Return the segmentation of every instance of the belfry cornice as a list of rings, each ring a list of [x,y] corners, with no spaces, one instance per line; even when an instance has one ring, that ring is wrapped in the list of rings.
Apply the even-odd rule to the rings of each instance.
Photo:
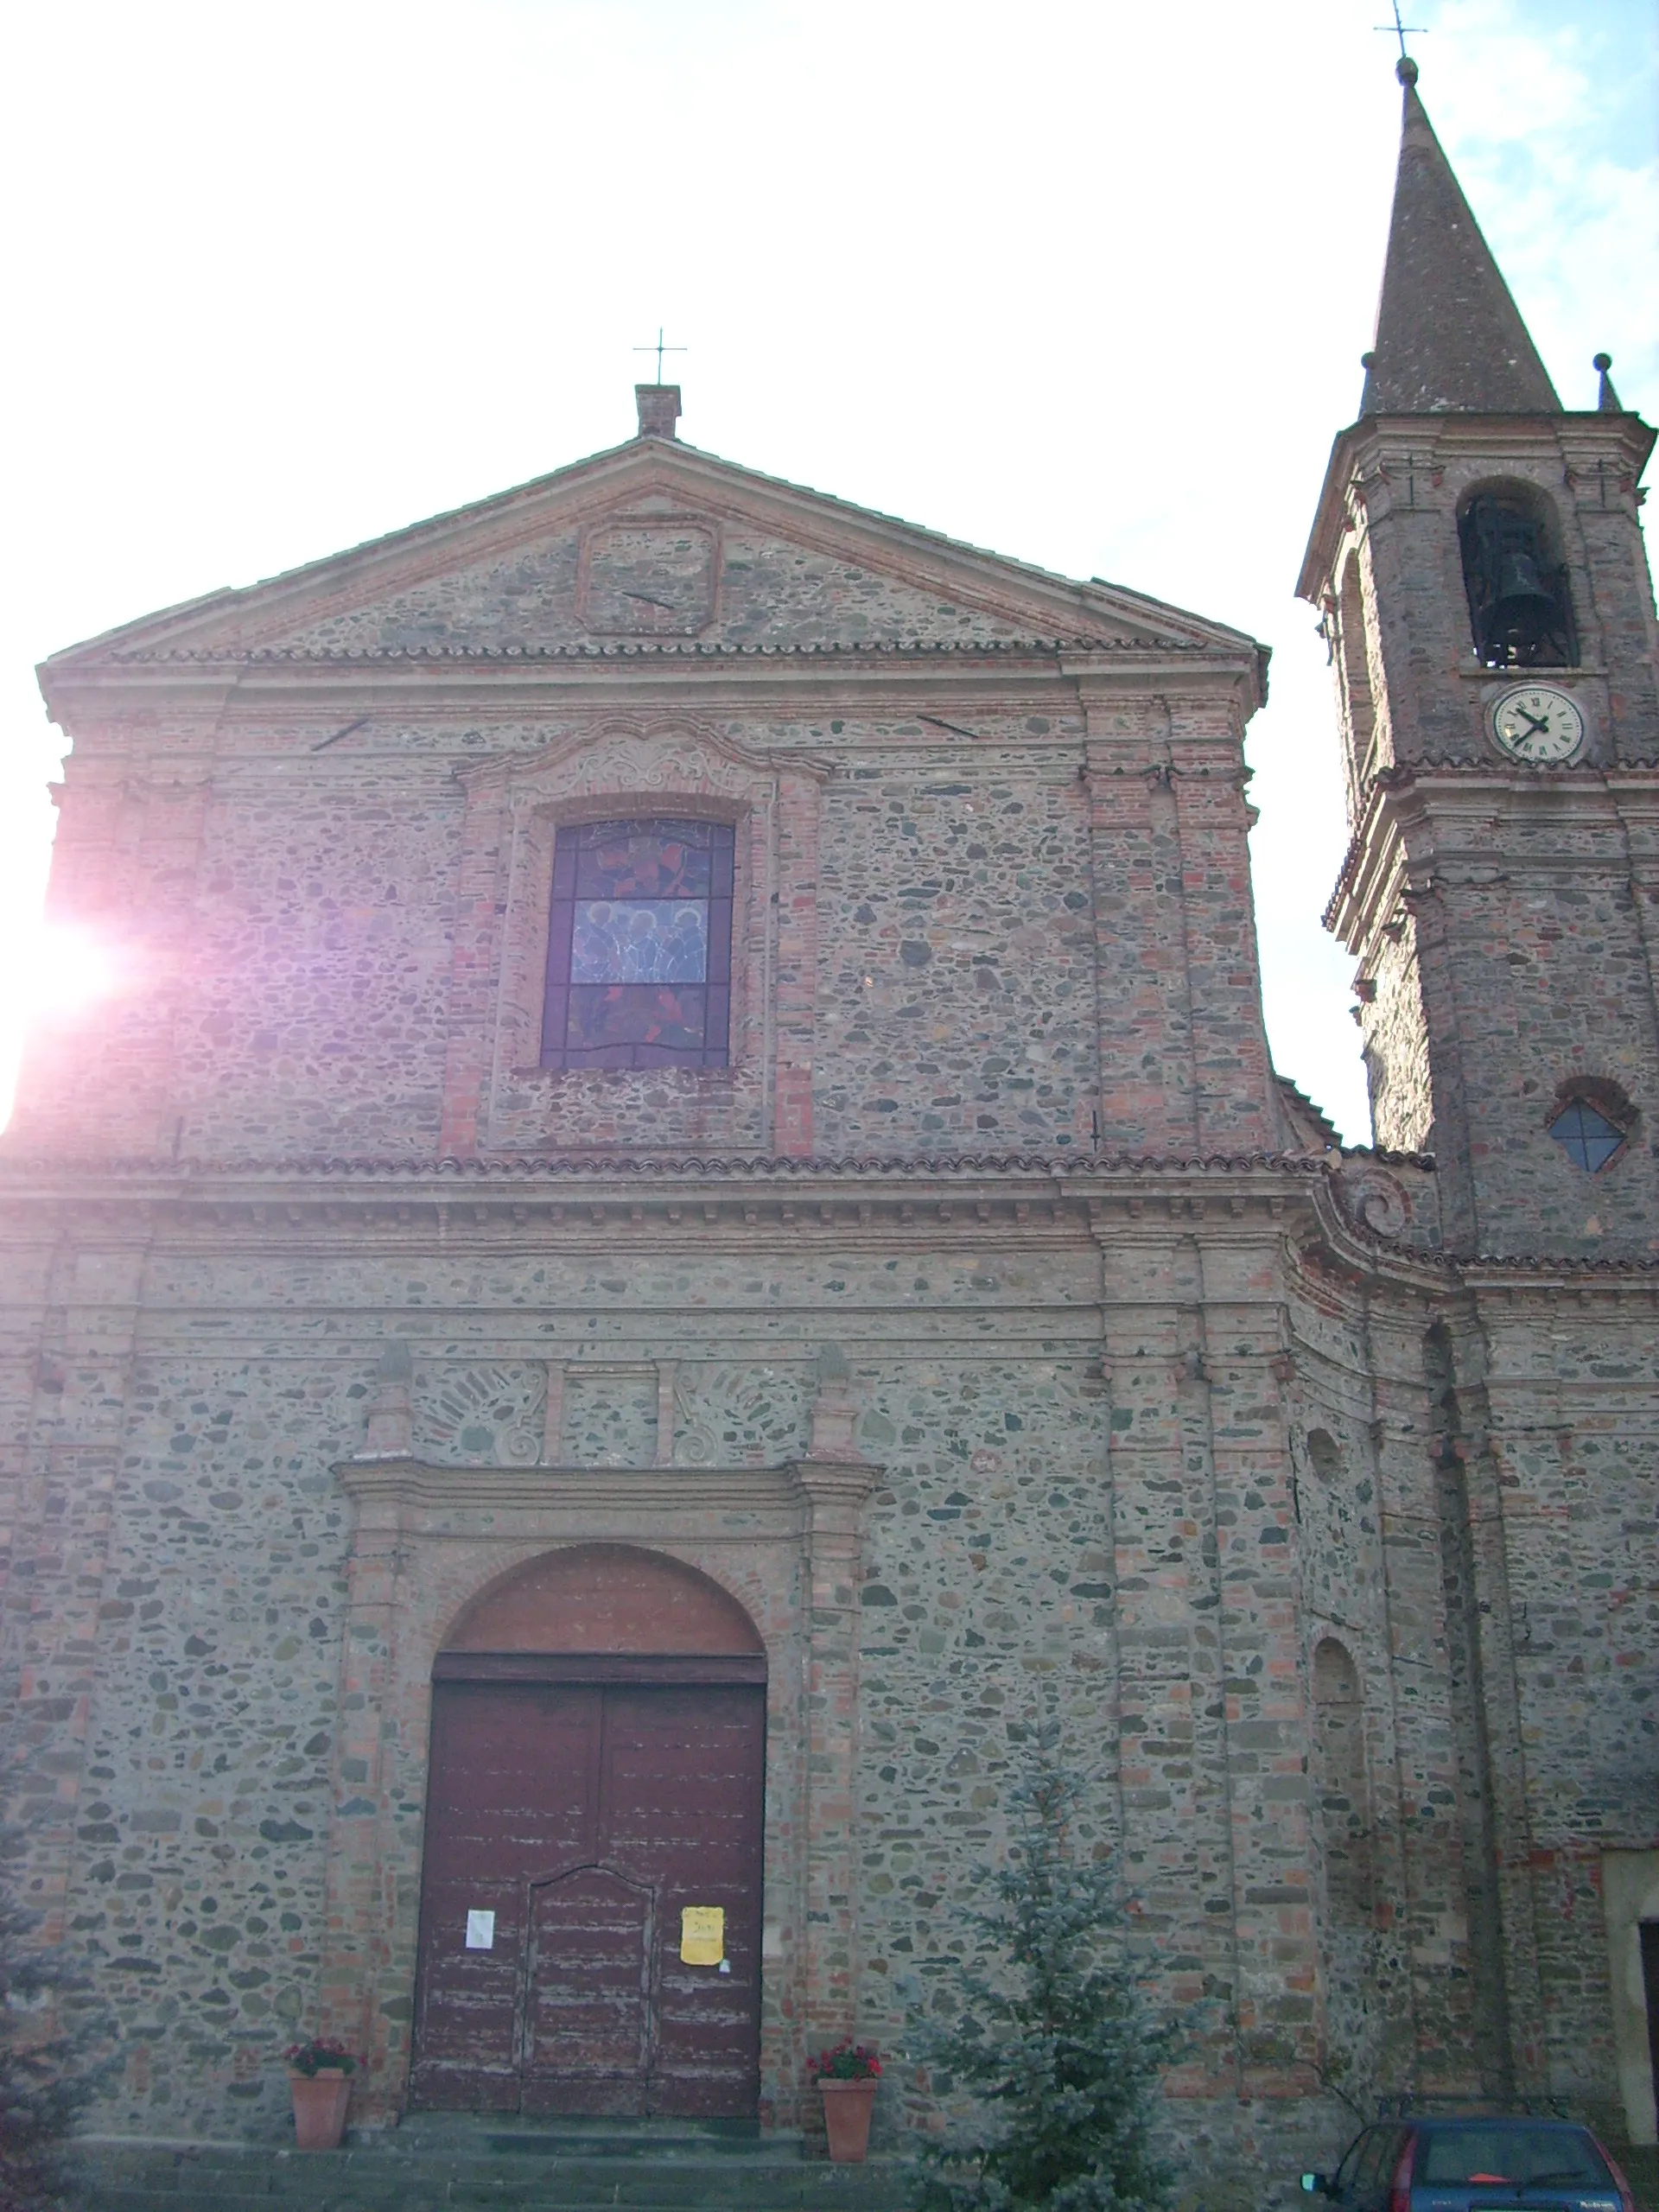
[[[1615,804],[1626,822],[1645,816],[1659,821],[1659,765],[1632,764],[1612,767],[1580,762],[1524,767],[1493,762],[1421,763],[1386,769],[1374,779],[1323,917],[1323,923],[1352,953],[1360,954],[1402,897],[1427,896],[1446,877],[1446,841],[1436,841],[1434,827],[1481,821],[1548,806],[1553,817],[1567,823],[1591,824]],[[1453,867],[1465,873],[1471,863],[1452,840]],[[1528,864],[1540,869],[1548,863],[1536,855]],[[1582,864],[1571,855],[1563,866]]]

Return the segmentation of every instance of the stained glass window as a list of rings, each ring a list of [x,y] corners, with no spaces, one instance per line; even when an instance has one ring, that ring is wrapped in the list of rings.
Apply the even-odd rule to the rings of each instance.
[[[1584,1099],[1571,1099],[1548,1131],[1573,1160],[1587,1173],[1594,1173],[1602,1167],[1624,1144],[1625,1134]]]
[[[544,1065],[562,1067],[725,1066],[728,1063],[734,832],[729,824],[691,820],[642,819],[575,825],[559,831],[556,842],[542,1058]]]

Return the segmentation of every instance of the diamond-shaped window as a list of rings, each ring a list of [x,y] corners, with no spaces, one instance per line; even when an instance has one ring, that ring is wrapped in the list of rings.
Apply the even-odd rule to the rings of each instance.
[[[1570,1100],[1548,1132],[1577,1165],[1591,1174],[1598,1172],[1622,1146],[1626,1134],[1583,1099]]]

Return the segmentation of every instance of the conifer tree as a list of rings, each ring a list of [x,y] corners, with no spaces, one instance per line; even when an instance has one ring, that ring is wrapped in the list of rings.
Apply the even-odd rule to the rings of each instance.
[[[1176,2045],[1175,2026],[1150,2014],[1127,1952],[1114,1864],[1084,1857],[1074,1835],[1080,1781],[1045,1759],[1011,1796],[1014,1834],[1008,1864],[988,1876],[995,1904],[970,1917],[982,1941],[981,1960],[963,1974],[963,2004],[953,2026],[924,2031],[919,2052],[937,2074],[974,2093],[980,2107],[976,2128],[930,2151],[922,2186],[923,2212],[1165,2212],[1174,2176],[1154,2146],[1160,2069]]]

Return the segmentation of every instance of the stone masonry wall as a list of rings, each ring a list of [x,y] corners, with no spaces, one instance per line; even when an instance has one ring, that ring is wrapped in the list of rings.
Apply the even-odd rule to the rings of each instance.
[[[1645,928],[1620,851],[1622,830],[1601,809],[1575,823],[1547,822],[1529,805],[1517,807],[1498,834],[1509,855],[1503,883],[1490,883],[1492,829],[1482,819],[1457,818],[1436,826],[1438,882],[1431,915],[1418,917],[1418,941],[1432,1056],[1458,1077],[1455,1109],[1439,1114],[1434,1137],[1462,1246],[1485,1253],[1646,1251],[1659,1211],[1659,1166],[1637,1111],[1659,1084],[1659,1014]],[[1601,1173],[1590,1178],[1548,1134],[1553,1109],[1568,1084],[1583,1078],[1610,1086],[1632,1141]]]
[[[1659,1455],[1653,1294],[1587,1286],[1547,1298],[1516,1285],[1482,1294],[1479,1337],[1462,1355],[1474,1403],[1490,1424],[1490,1458],[1504,1522],[1502,1554],[1491,1560],[1483,1596],[1512,1681],[1517,1758],[1505,1763],[1500,1813],[1511,1827],[1505,1855],[1525,1865],[1530,1878],[1510,1907],[1524,1940],[1514,1947],[1533,1972],[1545,2030],[1522,2061],[1553,2094],[1609,2102],[1609,2124],[1623,2125],[1607,2088],[1611,2074],[1607,1946],[1602,1923],[1602,1853],[1652,1847],[1659,1832],[1659,1733],[1651,1651],[1659,1624]]]
[[[486,1055],[502,987],[499,934],[487,973],[462,988],[453,964],[466,803],[451,772],[476,758],[476,727],[390,722],[352,733],[321,753],[294,723],[220,731],[192,770],[202,795],[189,838],[161,875],[78,841],[75,810],[66,815],[57,903],[75,915],[89,870],[120,878],[124,939],[136,945],[174,931],[165,978],[137,958],[109,1019],[121,1037],[122,1085],[86,1085],[79,1032],[30,1063],[8,1147],[187,1158],[428,1157],[448,1150],[772,1149],[833,1155],[1067,1149],[1102,1140],[1113,1149],[1179,1152],[1270,1144],[1275,1129],[1255,985],[1244,815],[1235,785],[1236,741],[1159,711],[1156,770],[1132,751],[1130,774],[1080,777],[1084,725],[1073,698],[1069,711],[1020,715],[978,708],[971,747],[915,716],[837,716],[823,722],[727,721],[717,734],[786,760],[792,751],[836,760],[822,793],[784,817],[776,864],[778,913],[810,905],[813,944],[788,1046],[768,1044],[766,991],[791,982],[787,944],[766,950],[765,882],[750,884],[758,933],[740,945],[738,1064],[730,1072],[517,1076],[485,1116],[443,1103],[458,1025],[474,1030]],[[1158,1000],[1126,988],[1146,958],[1149,900],[1176,963]],[[542,722],[490,730],[489,747],[531,755],[582,726]],[[483,894],[493,906],[513,900],[503,848]],[[510,923],[544,958],[545,913]],[[131,737],[130,772],[156,772],[147,741]],[[1147,838],[1146,774],[1162,775]],[[1171,789],[1171,750],[1191,764]]]
[[[413,1347],[415,1448],[437,1465],[670,1466],[696,1502],[699,1465],[774,1466],[804,1449],[817,1351],[835,1342],[849,1358],[859,1448],[880,1472],[862,1523],[855,2025],[899,2049],[913,2015],[949,2006],[976,1871],[1001,1848],[1001,1794],[1039,1728],[1054,1729],[1096,1792],[1090,1834],[1119,1847],[1147,1973],[1195,2031],[1176,2082],[1195,2156],[1326,2157],[1340,2128],[1323,2085],[1471,2091],[1470,1883],[1436,1471],[1447,1433],[1470,1452],[1468,1485],[1510,2000],[1516,2082],[1610,2113],[1599,1855],[1653,1847],[1651,1317],[1648,1294],[1498,1290],[1452,1318],[1453,1431],[1433,1400],[1425,1343],[1444,1300],[1356,1288],[1306,1249],[1287,1280],[1268,1242],[1204,1217],[1092,1236],[1080,1210],[958,1210],[901,1244],[785,1218],[774,1199],[753,1226],[731,1200],[694,1236],[577,1226],[503,1242],[471,1224],[439,1246],[389,1208],[309,1225],[131,1217],[148,1249],[86,1243],[90,1217],[9,1278],[3,1343],[21,1452],[4,1652],[15,1713],[10,1801],[33,1838],[29,1895],[62,1926],[122,2031],[125,2072],[107,2123],[160,2133],[280,2130],[274,2053],[319,2013],[328,1839],[357,1778],[363,1719],[341,1696],[353,1511],[330,1469],[361,1446],[380,1347],[394,1334]],[[1308,1795],[1309,1686],[1322,1642],[1344,1650],[1358,1676],[1374,1923],[1344,1947],[1327,1890],[1334,1806]],[[386,1771],[404,1823],[419,1821],[419,1745]],[[925,2089],[902,2075],[892,2120],[934,2124]],[[1268,2083],[1290,2082],[1303,2101],[1256,2107]],[[445,1581],[430,1599],[446,1619],[467,1593]]]
[[[785,642],[792,647],[1020,636],[1018,625],[818,550],[786,543],[752,529],[727,529],[719,534],[718,590],[711,589],[717,525],[703,516],[688,515],[678,529],[666,513],[643,518],[644,533],[658,536],[668,582],[696,581],[695,614],[712,612],[713,621],[670,622],[664,629],[690,628],[709,642],[730,645]],[[583,538],[573,533],[523,547],[510,554],[429,579],[376,606],[324,619],[296,633],[291,643],[302,650],[398,649],[445,645],[539,647],[585,642],[594,635],[592,592],[583,592]]]
[[[1423,1004],[1414,918],[1405,916],[1399,931],[1382,937],[1370,962],[1371,997],[1362,1003],[1360,1023],[1375,1137],[1378,1145],[1398,1151],[1429,1150],[1433,1142],[1434,1105],[1426,1014]]]
[[[837,1341],[849,1359],[860,1448],[882,1471],[865,1519],[860,1621],[858,2028],[898,2048],[912,2013],[947,2005],[976,1869],[1002,1847],[1001,1795],[1040,1729],[1053,1727],[1097,1793],[1099,1840],[1122,1842],[1149,1972],[1205,2023],[1193,2090],[1206,2097],[1204,2140],[1235,2139],[1223,2087],[1285,2064],[1306,2023],[1306,1998],[1284,1994],[1286,1937],[1307,1922],[1306,1877],[1292,1872],[1302,1790],[1297,1764],[1263,1757],[1281,1732],[1251,1713],[1294,1653],[1275,1624],[1266,1674],[1249,1658],[1256,1600],[1224,1607],[1240,1674],[1230,1716],[1194,1714],[1186,1685],[1220,1661],[1202,1625],[1215,1548],[1257,1554],[1256,1511],[1243,1490],[1215,1521],[1213,1461],[1235,1424],[1205,1408],[1163,1320],[1125,1309],[1121,1406],[1101,1365],[1100,1257],[1086,1231],[1010,1223],[902,1250],[821,1237],[808,1263],[776,1220],[759,1236],[727,1232],[715,1251],[442,1253],[383,1226],[346,1250],[340,1231],[300,1251],[162,1233],[144,1265],[91,1630],[79,1659],[85,1724],[78,1763],[42,1745],[12,1776],[73,1796],[70,1828],[36,1828],[39,1866],[60,1874],[69,1940],[121,2029],[125,2070],[103,2123],[150,2133],[283,2132],[279,2048],[317,2020],[331,1810],[362,1783],[341,1743],[360,1730],[340,1700],[352,1511],[330,1467],[361,1445],[380,1344],[395,1332],[414,1345],[416,1445],[434,1462],[523,1464],[559,1374],[562,1457],[590,1466],[660,1460],[661,1367],[672,1365],[673,1459],[771,1464],[798,1448],[817,1347]],[[58,1692],[30,1625],[52,1604],[38,1508],[22,1546],[6,1662],[29,1677],[25,1712]],[[1136,1650],[1135,1774],[1118,1760],[1124,1625]],[[1230,1739],[1235,1803],[1267,1791],[1231,1851],[1223,1810]],[[1211,1783],[1194,1793],[1186,1715],[1196,1720]],[[1236,1388],[1219,1363],[1203,1389],[1218,1408]],[[1287,1487],[1268,1522],[1289,1552]],[[929,2099],[908,2088],[898,2109],[926,2125]],[[418,1786],[419,1758],[397,1770],[401,1796]],[[1291,1860],[1269,1839],[1290,1815]]]

